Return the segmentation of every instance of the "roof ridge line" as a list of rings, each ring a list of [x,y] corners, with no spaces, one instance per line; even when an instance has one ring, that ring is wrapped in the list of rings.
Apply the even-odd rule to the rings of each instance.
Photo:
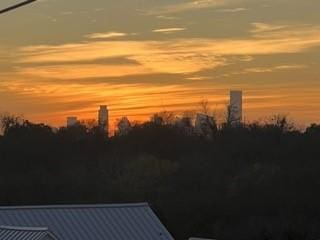
[[[22,227],[12,226],[8,226],[0,225],[0,229],[2,230],[6,230],[23,231],[28,231],[32,232],[36,231],[43,232],[49,231],[49,228],[45,227]]]
[[[121,208],[140,207],[149,207],[149,205],[146,201],[141,203],[133,203],[113,204],[82,204],[76,205],[78,204],[72,205],[74,204],[67,205],[69,204],[55,205],[39,205],[21,206],[0,206],[0,210],[4,210],[27,209],[72,209],[91,208]]]

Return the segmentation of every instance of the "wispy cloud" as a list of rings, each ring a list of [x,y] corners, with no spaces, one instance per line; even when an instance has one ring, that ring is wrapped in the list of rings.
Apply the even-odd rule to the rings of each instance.
[[[250,31],[253,33],[261,33],[277,31],[289,28],[290,26],[291,25],[286,25],[272,24],[257,22],[253,23],[252,22],[253,29]],[[294,27],[296,27],[295,25]]]
[[[15,70],[18,74],[38,76],[44,78],[70,79],[83,78],[117,77],[124,76],[150,74],[190,74],[213,69],[238,62],[252,61],[254,56],[293,53],[300,53],[320,45],[320,29],[316,26],[306,26],[293,31],[293,27],[255,24],[252,37],[245,39],[194,39],[174,39],[163,41],[101,41],[90,41],[82,43],[68,44],[53,46],[28,46],[20,49],[16,62],[20,67]],[[246,73],[255,72],[268,72],[299,67],[290,65],[273,68],[253,68]],[[173,32],[183,30],[179,28],[169,28],[153,30],[160,33]],[[119,61],[124,63],[119,66]],[[104,58],[104,62],[99,61]]]
[[[121,77],[129,75],[131,76],[136,75],[145,74],[149,74],[151,71],[144,66],[136,65],[102,65],[96,64],[84,65],[86,64],[76,65],[70,64],[68,65],[58,65],[42,66],[32,67],[16,68],[16,73],[21,75],[25,75],[34,76],[42,78],[50,78],[52,77],[56,79],[67,80],[80,79],[91,78],[114,77]]]
[[[226,9],[220,9],[216,10],[217,12],[228,13],[234,13],[247,11],[250,9],[246,8],[228,8]]]
[[[188,28],[180,28],[176,27],[174,28],[167,28],[155,29],[151,32],[157,33],[161,33],[168,34],[175,32],[184,31]]]
[[[282,71],[283,72],[287,72],[298,71],[304,69],[306,69],[310,66],[306,65],[298,64],[293,64],[289,65],[277,65],[261,66],[245,68],[241,70],[237,71],[229,71],[228,73],[222,74],[223,77],[228,78],[240,75],[260,74],[269,74],[278,72]]]
[[[118,32],[108,32],[104,33],[95,33],[87,35],[86,36],[87,38],[92,39],[102,39],[115,38],[124,37],[129,35],[128,33]]]
[[[320,26],[318,25],[314,25],[302,24],[298,25],[286,24],[275,24],[256,22],[257,23],[252,23],[252,28],[250,31],[253,35],[254,37],[262,39],[278,39],[282,38],[285,39],[287,38],[292,40],[300,38],[302,40],[304,35],[306,39],[313,35],[315,36],[315,40],[317,41],[317,37],[320,32]]]
[[[307,68],[307,66],[305,65],[278,65],[280,66],[262,67],[250,68],[246,69],[240,73],[243,73],[241,74],[252,73],[269,73],[277,71],[291,70],[295,70]]]
[[[227,4],[228,3],[236,1],[237,0],[192,0],[194,1],[189,1],[181,3],[176,4],[172,4],[150,10],[146,13],[149,15],[153,15],[170,14],[188,11],[190,11],[208,8],[223,6]]]
[[[158,19],[167,20],[178,20],[179,18],[178,17],[168,16],[162,15],[157,16]]]
[[[211,78],[207,76],[191,76],[186,78],[187,80],[198,81],[208,80]]]

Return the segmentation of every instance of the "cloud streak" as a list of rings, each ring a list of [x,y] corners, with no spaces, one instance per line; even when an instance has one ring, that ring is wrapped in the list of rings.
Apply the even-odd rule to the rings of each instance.
[[[294,27],[281,25],[253,24],[252,37],[245,39],[216,39],[202,38],[176,39],[161,41],[92,41],[81,43],[57,45],[32,46],[21,48],[18,53],[17,64],[37,64],[50,63],[50,66],[35,66],[31,68],[23,67],[17,68],[17,73],[38,75],[42,77],[53,77],[61,79],[75,78],[108,77],[114,77],[130,75],[162,73],[177,74],[187,74],[194,73],[223,66],[230,64],[229,58],[234,62],[235,55],[239,61],[246,61],[247,57],[251,55],[250,62],[255,55],[267,55],[297,53],[301,53],[315,47],[320,46],[320,27],[316,26],[307,26],[299,27],[294,31]],[[123,60],[134,62],[136,64],[112,64],[112,59],[125,59]],[[61,66],[61,62],[66,63],[70,61],[71,63],[92,61],[94,64],[86,65],[68,64]],[[183,30],[179,28],[171,28],[154,30],[160,33]],[[96,63],[99,59],[110,59],[108,65]]]
[[[151,32],[157,33],[161,33],[168,34],[175,32],[185,31],[186,29],[187,28],[182,28],[177,27],[173,28],[167,28],[155,29]]]
[[[101,39],[116,38],[128,36],[128,34],[127,33],[119,32],[115,32],[111,31],[113,32],[99,33],[95,33],[87,35],[86,36],[87,38],[92,39]]]
[[[217,7],[224,6],[235,2],[239,2],[236,0],[192,0],[194,1],[189,1],[181,3],[167,5],[150,10],[147,13],[147,15],[155,15],[172,14],[191,11]]]
[[[217,12],[226,13],[233,13],[244,12],[250,10],[247,8],[230,8],[226,9],[218,9]]]
[[[96,107],[102,103],[111,105],[113,118],[128,115],[140,120],[145,119],[152,113],[163,110],[183,111],[191,105],[195,107],[202,98],[207,98],[220,109],[224,109],[227,102],[228,88],[242,88],[246,93],[246,107],[254,117],[270,113],[270,107],[275,111],[285,109],[295,111],[301,89],[319,89],[319,87],[310,87],[310,82],[318,76],[317,66],[309,66],[310,62],[316,60],[305,60],[312,49],[320,46],[320,26],[308,24],[291,25],[287,23],[274,24],[257,22],[245,24],[251,29],[244,29],[247,34],[217,37],[213,34],[199,34],[192,28],[199,27],[196,22],[192,25],[182,21],[188,11],[211,8],[216,10],[205,11],[220,18],[229,17],[229,14],[215,14],[214,11],[229,13],[245,11],[237,5],[231,6],[235,1],[189,1],[184,3],[173,4],[156,10],[164,10],[163,16],[175,21],[163,23],[162,17],[158,18],[148,16],[144,17],[161,21],[143,27],[124,30],[119,22],[118,31],[104,32],[105,27],[92,34],[81,33],[78,40],[66,40],[61,44],[32,45],[8,50],[3,45],[0,50],[2,66],[0,77],[0,101],[3,107],[10,106],[18,112],[26,111],[33,119],[39,120],[47,119],[52,123],[63,123],[66,115],[77,115],[81,118],[89,118],[96,117]],[[305,102],[319,103],[318,92],[310,94],[310,98],[303,98]],[[177,38],[175,34],[163,35],[186,30],[180,26],[188,26],[188,31],[183,32],[183,38]],[[131,31],[141,32],[138,37],[132,38]],[[282,81],[284,87],[280,90],[275,85]],[[172,13],[182,13],[178,19]],[[229,74],[228,78],[221,77],[224,73]],[[309,85],[301,83],[301,79],[307,81]],[[316,104],[308,109],[316,109]],[[288,90],[288,84],[293,87]],[[204,30],[199,28],[199,32]]]

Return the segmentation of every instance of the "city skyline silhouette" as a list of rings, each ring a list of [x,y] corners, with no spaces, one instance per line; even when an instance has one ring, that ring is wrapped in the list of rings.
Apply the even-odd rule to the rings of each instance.
[[[0,0],[0,240],[210,240],[320,240],[320,235],[320,60],[320,0],[314,0],[111,0]]]

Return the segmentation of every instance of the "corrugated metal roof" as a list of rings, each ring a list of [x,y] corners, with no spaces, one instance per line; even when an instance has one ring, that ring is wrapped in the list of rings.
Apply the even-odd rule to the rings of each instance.
[[[50,239],[54,239],[49,232],[47,228],[24,228],[14,227],[0,226],[0,240],[39,240]]]
[[[60,240],[173,240],[172,237],[156,216],[147,203],[139,204],[125,204],[103,205],[73,205],[51,206],[17,207],[4,207],[0,208],[0,225],[26,227],[48,227],[53,234]]]

